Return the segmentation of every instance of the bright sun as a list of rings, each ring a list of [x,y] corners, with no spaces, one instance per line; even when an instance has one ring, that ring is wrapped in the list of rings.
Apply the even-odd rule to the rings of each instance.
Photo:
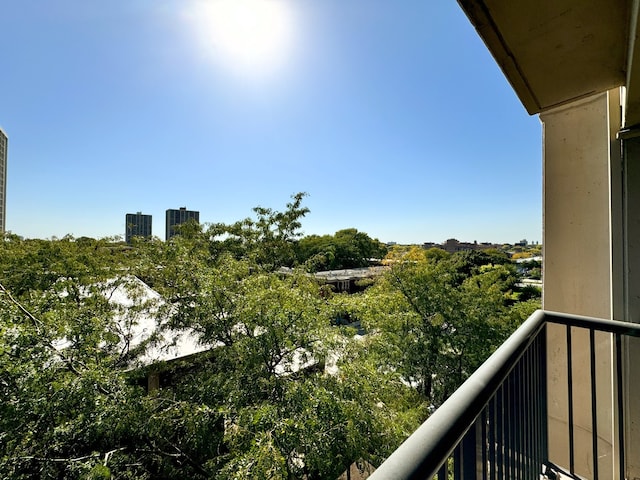
[[[198,0],[191,12],[197,31],[206,49],[227,66],[244,73],[255,74],[268,73],[280,67],[288,57],[292,50],[293,22],[291,11],[282,0]]]

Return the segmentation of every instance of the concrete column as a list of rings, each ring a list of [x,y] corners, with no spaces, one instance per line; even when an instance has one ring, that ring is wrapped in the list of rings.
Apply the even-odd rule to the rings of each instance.
[[[543,199],[544,275],[543,309],[612,319],[614,302],[613,257],[619,254],[620,236],[612,232],[612,222],[617,221],[612,212],[612,165],[620,164],[620,149],[614,136],[620,128],[619,89],[584,99],[542,114],[544,153],[544,195]],[[549,448],[551,461],[566,468],[570,467],[567,340],[569,335],[571,339],[571,374],[573,378],[573,418],[574,466],[576,474],[593,479],[596,460],[600,479],[619,478],[616,471],[615,438],[611,360],[612,346],[611,335],[597,334],[595,347],[596,379],[591,376],[588,331],[551,325],[548,330],[548,376]],[[592,456],[591,381],[597,384],[598,460]]]
[[[624,320],[635,323],[640,323],[640,128],[624,135],[623,192],[623,208],[625,244],[624,255],[624,298]],[[625,477],[633,480],[640,479],[640,384],[638,377],[640,362],[640,338],[623,338],[623,345],[623,386],[625,393],[624,412],[625,424],[626,464],[627,468]]]
[[[623,185],[624,207],[624,227],[626,239],[625,252],[625,281],[626,287],[625,292],[626,308],[624,314],[624,320],[635,323],[640,323],[640,127],[637,131],[633,132],[632,137],[624,140],[624,162],[623,166],[624,172]]]
[[[543,300],[545,309],[607,318],[611,316],[611,282],[610,261],[611,253],[610,220],[609,164],[610,154],[609,96],[604,93],[540,115],[543,123],[544,163],[543,177],[544,293]]]

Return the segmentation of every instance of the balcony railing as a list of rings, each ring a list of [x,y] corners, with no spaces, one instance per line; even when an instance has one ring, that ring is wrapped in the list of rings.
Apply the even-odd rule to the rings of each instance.
[[[596,332],[609,332],[612,336],[613,347],[612,371],[613,399],[606,399],[616,413],[617,424],[612,429],[616,434],[615,468],[617,472],[624,472],[625,459],[623,369],[622,343],[625,336],[640,337],[640,325],[543,311],[537,311],[502,345],[490,357],[440,408],[386,460],[369,479],[374,480],[435,479],[539,479],[544,472],[553,479],[558,471],[568,478],[579,478],[576,473],[576,445],[574,431],[574,390],[577,384],[573,374],[574,370],[572,349],[585,348],[571,337],[587,331],[589,367],[585,374],[590,375],[591,437],[592,478],[598,478],[598,401],[596,375]],[[558,363],[566,367],[567,439],[561,439],[568,452],[568,463],[563,470],[549,462],[547,395],[547,329],[551,323],[566,326],[564,360]]]

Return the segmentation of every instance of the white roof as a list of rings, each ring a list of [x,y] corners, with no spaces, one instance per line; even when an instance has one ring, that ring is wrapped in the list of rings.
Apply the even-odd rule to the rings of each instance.
[[[104,285],[104,293],[111,304],[123,307],[123,312],[115,316],[116,327],[121,337],[122,348],[131,351],[145,343],[149,343],[143,354],[132,361],[131,367],[139,367],[163,361],[169,361],[207,350],[209,346],[200,343],[195,332],[191,329],[177,330],[166,327],[167,320],[159,317],[160,310],[165,304],[164,300],[158,293],[137,277],[127,276],[123,278],[108,280]],[[52,342],[56,349],[62,350],[71,346],[73,342],[65,337]],[[140,310],[134,311],[133,306],[144,306]]]

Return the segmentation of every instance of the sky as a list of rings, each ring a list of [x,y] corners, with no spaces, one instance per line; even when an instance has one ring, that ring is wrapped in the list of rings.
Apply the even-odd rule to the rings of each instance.
[[[255,205],[282,211],[296,192],[308,192],[305,202],[310,211],[303,221],[303,234],[331,234],[343,228],[356,228],[384,242],[411,243],[459,241],[514,243],[522,239],[541,241],[542,148],[540,119],[528,115],[490,54],[455,0],[113,0],[16,0],[3,2],[0,18],[0,126],[9,136],[6,229],[27,238],[124,236],[126,212],[153,214],[153,234],[164,239],[165,209],[184,207],[200,211],[200,222],[233,222],[252,215]]]

